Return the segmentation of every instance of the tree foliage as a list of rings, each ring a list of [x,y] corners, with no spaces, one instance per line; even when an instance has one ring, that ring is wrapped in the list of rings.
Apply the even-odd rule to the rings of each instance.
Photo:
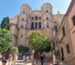
[[[10,22],[9,21],[9,17],[4,17],[1,23],[1,28],[9,29]]]
[[[13,55],[16,54],[18,54],[18,48],[16,47],[12,47],[11,52]]]
[[[19,52],[24,54],[25,53],[29,52],[29,48],[27,47],[25,47],[21,45],[20,46],[19,44],[18,49]]]
[[[5,29],[0,29],[0,52],[4,52],[3,51],[5,52],[9,49],[7,48],[11,48],[12,44],[12,40],[10,31],[9,31]]]
[[[36,52],[40,52],[44,51],[47,45],[48,45],[49,39],[47,36],[39,35],[41,34],[35,33],[34,32],[29,36],[28,40],[29,38],[29,44],[35,51]]]
[[[49,42],[44,49],[45,52],[48,52],[52,50],[52,48],[50,42]]]

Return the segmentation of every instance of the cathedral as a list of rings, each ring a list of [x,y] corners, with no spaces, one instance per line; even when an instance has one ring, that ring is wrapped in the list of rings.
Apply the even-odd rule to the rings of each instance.
[[[18,15],[10,19],[10,25],[11,23],[10,28],[11,33],[12,31],[12,41],[13,45],[19,45],[28,46],[28,42],[29,44],[28,39],[29,35],[33,32],[37,32],[42,35],[50,37],[49,38],[49,39],[55,36],[55,34],[59,27],[64,15],[59,13],[59,11],[57,14],[53,14],[52,9],[52,5],[49,3],[45,3],[41,6],[40,10],[34,10],[34,12],[28,4],[22,4],[20,12]]]

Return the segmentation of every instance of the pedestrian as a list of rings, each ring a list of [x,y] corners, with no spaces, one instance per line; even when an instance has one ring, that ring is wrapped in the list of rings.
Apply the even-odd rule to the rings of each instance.
[[[23,54],[23,60],[25,64],[25,62],[26,56],[24,55]]]
[[[26,55],[25,61],[25,65],[28,65],[29,61],[29,57],[27,56]]]
[[[0,52],[0,61],[2,58],[2,54]]]
[[[10,53],[8,59],[8,65],[11,65],[12,63],[13,57]]]
[[[17,54],[14,54],[13,57],[13,65],[16,65],[16,62],[18,58]]]
[[[41,52],[40,59],[41,61],[41,65],[43,65],[44,61],[44,56]]]
[[[6,65],[7,61],[6,57],[4,55],[2,58],[2,65]]]

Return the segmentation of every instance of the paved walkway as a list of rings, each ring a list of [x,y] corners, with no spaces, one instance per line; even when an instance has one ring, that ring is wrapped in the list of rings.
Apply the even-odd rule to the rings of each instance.
[[[23,60],[19,60],[17,61],[16,65],[32,65],[32,63],[25,64],[23,63]],[[45,61],[43,65],[50,65],[50,63]],[[65,63],[65,62],[62,61],[60,63],[62,63],[62,65],[70,65]],[[37,65],[41,65],[40,62]],[[36,64],[35,65],[36,65]]]
[[[28,65],[32,65],[32,63],[24,64],[23,61],[24,60],[17,60],[17,61],[16,65]],[[70,65],[68,64],[64,64],[66,63],[62,61],[59,63],[62,63],[62,65]],[[50,65],[48,63],[50,62],[44,62],[44,65]],[[2,65],[1,61],[0,60],[0,65]],[[39,62],[37,65],[41,65]],[[7,63],[6,65],[8,65]]]

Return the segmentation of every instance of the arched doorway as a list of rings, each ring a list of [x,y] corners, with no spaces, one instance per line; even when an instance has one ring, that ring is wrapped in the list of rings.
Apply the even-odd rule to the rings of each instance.
[[[63,62],[64,60],[64,52],[62,47],[61,46],[61,51],[62,55],[61,56]]]

